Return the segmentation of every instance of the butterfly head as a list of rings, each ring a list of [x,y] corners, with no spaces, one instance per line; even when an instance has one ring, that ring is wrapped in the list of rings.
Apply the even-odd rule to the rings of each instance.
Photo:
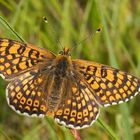
[[[63,50],[59,52],[60,55],[64,55],[71,56],[70,51],[70,49],[68,48],[64,48]]]

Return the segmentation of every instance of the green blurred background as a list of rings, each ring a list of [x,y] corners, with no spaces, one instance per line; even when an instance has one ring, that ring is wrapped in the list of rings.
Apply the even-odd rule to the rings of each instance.
[[[56,53],[60,50],[62,46],[72,47],[78,44],[72,53],[73,58],[79,58],[93,61],[106,64],[129,72],[138,77],[140,77],[140,1],[136,0],[37,0],[0,0],[0,14],[15,30],[26,42],[42,47],[46,48]],[[14,112],[7,104],[5,96],[5,89],[7,84],[1,77],[0,82],[0,140],[71,140],[75,139],[69,130],[56,124],[53,120],[47,117],[43,119],[35,118],[29,118],[25,116],[21,116]],[[140,97],[139,95],[128,103],[123,104],[106,108],[101,108],[101,113],[99,117],[100,121],[105,124],[104,128],[97,120],[90,128],[80,130],[81,140],[110,140],[114,139],[123,140],[140,140]],[[0,37],[8,38],[12,39],[19,40],[5,25],[0,23]],[[103,30],[100,34],[92,35],[101,24]],[[42,16],[46,16],[48,20],[48,25],[43,20]],[[114,134],[114,138],[106,131],[108,130]],[[88,37],[89,38],[83,41],[82,40]],[[58,43],[58,39],[62,44]]]

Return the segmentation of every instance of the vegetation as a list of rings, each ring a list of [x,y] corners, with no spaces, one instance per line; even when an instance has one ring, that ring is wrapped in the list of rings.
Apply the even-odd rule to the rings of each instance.
[[[4,18],[10,25],[26,42],[42,47],[46,48],[56,53],[64,46],[71,47],[76,46],[72,52],[71,51],[73,58],[79,58],[93,61],[109,65],[129,72],[140,78],[140,2],[131,0],[87,0],[44,0],[40,1],[28,0],[0,0],[0,16]],[[7,104],[5,96],[5,91],[7,83],[1,77],[0,82],[0,140],[66,140],[75,140],[70,130],[56,124],[53,120],[47,117],[43,119],[35,118],[31,118],[19,115],[12,110]],[[115,139],[122,140],[140,140],[140,111],[139,107],[140,99],[139,95],[128,103],[123,104],[106,108],[101,108],[101,113],[98,120],[89,128],[80,130],[81,140],[111,140]],[[1,19],[0,22],[0,37],[13,39],[16,40],[20,40],[4,23]],[[100,25],[104,28],[100,34],[94,34],[96,30]],[[43,20],[42,16],[46,16],[48,20],[47,25]]]

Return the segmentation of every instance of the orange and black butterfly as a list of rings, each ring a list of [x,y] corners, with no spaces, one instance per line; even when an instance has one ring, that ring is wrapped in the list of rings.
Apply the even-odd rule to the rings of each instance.
[[[63,51],[56,55],[51,52],[47,50],[8,39],[0,39],[0,73],[2,77],[10,82],[6,90],[6,96],[8,103],[12,109],[21,114],[32,116],[52,116],[58,123],[70,128],[79,129],[91,126],[95,122],[99,115],[100,111],[100,106],[106,107],[112,105],[119,104],[127,101],[137,95],[140,91],[140,80],[132,75],[125,72],[105,65],[83,60],[77,59],[73,60],[70,55],[69,49],[65,48]]]

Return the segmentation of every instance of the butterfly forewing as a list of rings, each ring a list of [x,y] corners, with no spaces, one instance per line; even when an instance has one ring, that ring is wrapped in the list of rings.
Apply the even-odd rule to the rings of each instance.
[[[30,45],[28,45],[24,43],[20,43],[20,42],[7,39],[0,39],[0,74],[1,74],[3,78],[7,79],[11,79],[23,73],[28,70],[32,69],[33,67],[38,65],[39,66],[40,64],[44,64],[44,62],[50,63],[51,60],[55,58],[55,55],[49,51],[48,51],[45,49],[40,48]]]
[[[139,79],[134,76],[123,71],[118,70],[108,66],[92,62],[81,60],[74,60],[73,62],[76,70],[84,77],[85,85],[91,90],[93,95],[99,103],[100,104],[104,106],[114,105],[117,104],[128,101],[130,99],[137,95],[140,90],[140,83]]]

